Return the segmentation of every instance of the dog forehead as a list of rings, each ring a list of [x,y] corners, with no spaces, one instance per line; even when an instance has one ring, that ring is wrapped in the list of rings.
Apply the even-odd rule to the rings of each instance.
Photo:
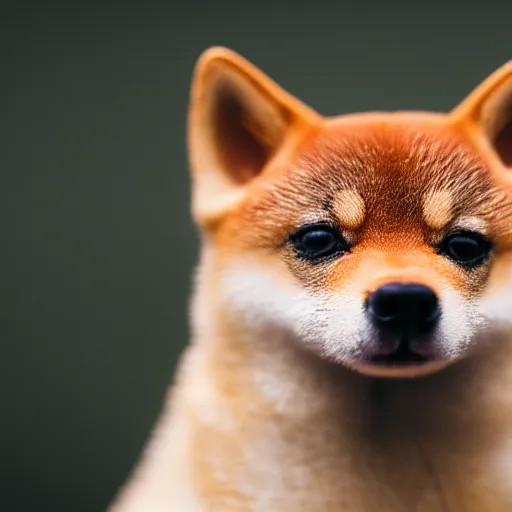
[[[359,220],[363,212],[368,213],[374,207],[381,208],[382,200],[401,204],[413,202],[434,225],[444,218],[448,218],[455,205],[459,205],[477,194],[484,194],[491,188],[485,165],[474,151],[453,132],[396,124],[394,125],[345,127],[323,132],[300,153],[298,168],[310,179],[305,194],[330,193],[333,204],[350,204],[350,212],[353,223]],[[443,214],[434,221],[435,210],[440,210]]]

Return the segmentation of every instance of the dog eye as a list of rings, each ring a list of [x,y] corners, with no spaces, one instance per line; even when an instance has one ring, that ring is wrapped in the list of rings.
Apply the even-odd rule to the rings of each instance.
[[[311,225],[302,228],[292,236],[292,242],[299,257],[312,261],[322,260],[339,255],[349,250],[348,244],[345,241],[331,226],[325,225]]]
[[[491,251],[491,243],[484,237],[478,233],[470,232],[465,232],[452,235],[446,238],[442,243],[440,247],[440,252],[457,263],[467,267],[474,267],[483,263],[488,257]]]

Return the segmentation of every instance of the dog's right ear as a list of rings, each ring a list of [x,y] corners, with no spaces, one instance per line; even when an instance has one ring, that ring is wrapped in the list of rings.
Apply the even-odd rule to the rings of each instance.
[[[261,71],[237,54],[225,48],[215,47],[204,52],[196,65],[191,93],[188,122],[188,139],[189,157],[192,174],[192,209],[196,221],[204,226],[214,223],[242,198],[247,189],[247,185],[263,171],[267,165],[287,143],[307,128],[319,122],[321,116],[284,91]]]

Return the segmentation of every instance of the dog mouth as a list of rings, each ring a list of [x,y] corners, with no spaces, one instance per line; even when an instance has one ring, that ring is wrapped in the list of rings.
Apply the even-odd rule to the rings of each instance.
[[[391,352],[384,354],[378,354],[370,357],[369,362],[372,364],[380,366],[391,366],[395,367],[404,366],[418,366],[432,361],[432,358],[429,357],[411,349],[410,344],[405,341],[399,343],[398,347]]]

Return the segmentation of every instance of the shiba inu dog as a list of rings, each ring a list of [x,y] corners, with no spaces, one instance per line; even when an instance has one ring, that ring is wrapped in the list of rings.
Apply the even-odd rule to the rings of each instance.
[[[339,512],[488,512],[512,510],[512,61],[493,73],[450,113],[380,112],[325,118],[288,94],[262,72],[231,50],[213,47],[200,57],[193,80],[188,127],[193,189],[192,210],[203,240],[192,309],[193,339],[185,355],[158,426],[136,471],[111,508],[115,512],[213,511],[260,512],[334,511]]]

